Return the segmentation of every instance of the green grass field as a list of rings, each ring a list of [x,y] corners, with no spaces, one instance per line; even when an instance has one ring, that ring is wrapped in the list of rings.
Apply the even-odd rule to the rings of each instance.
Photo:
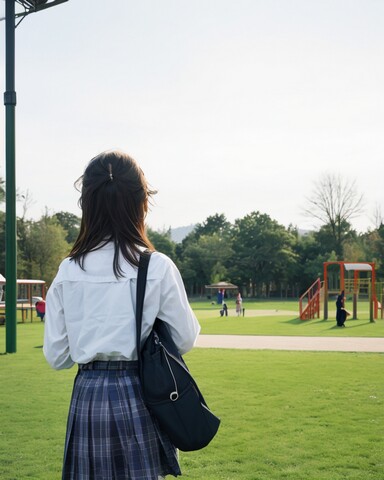
[[[180,454],[183,478],[199,480],[382,480],[384,468],[384,381],[384,356],[380,354],[235,350],[225,349],[196,349],[186,355],[186,359],[212,410],[222,418],[219,434],[205,450]],[[0,480],[60,480],[60,475],[66,419],[75,369],[57,372],[47,366],[42,353],[43,323],[18,324],[18,354],[0,355]],[[245,322],[264,333],[269,329],[277,334],[296,335],[305,330],[328,336],[327,326],[322,330],[319,321],[295,323],[294,315],[287,319],[275,316],[217,319],[217,307],[203,302],[192,302],[203,327],[203,333],[226,333],[224,327],[230,325],[231,333],[244,334]],[[362,319],[362,324],[341,330],[345,336],[355,330],[366,332],[371,328],[382,335],[382,319],[371,325]],[[0,327],[0,352],[4,351],[4,327]],[[214,331],[206,332],[216,320]],[[260,310],[269,310],[264,302]]]
[[[335,310],[331,301],[329,307],[329,320],[323,320],[322,311],[319,319],[305,321],[299,320],[299,304],[297,300],[285,301],[246,301],[242,303],[245,310],[244,316],[236,317],[234,300],[228,300],[228,317],[221,317],[219,312],[220,306],[205,300],[193,300],[191,304],[200,322],[202,329],[202,334],[267,335],[308,336],[341,336],[384,337],[384,320],[380,318],[374,322],[370,322],[369,318],[368,303],[363,301],[358,303],[357,320],[348,319],[346,323],[347,328],[343,329],[336,327]],[[353,307],[348,305],[351,311]]]
[[[273,301],[267,300],[246,300],[242,303],[245,310],[244,316],[238,317],[236,316],[234,299],[228,299],[229,317],[220,317],[220,306],[205,299],[192,299],[191,304],[198,318],[202,328],[201,334],[263,335],[312,336],[339,336],[384,337],[384,320],[380,318],[374,322],[370,322],[369,317],[368,302],[363,300],[358,303],[357,319],[353,320],[349,317],[346,323],[347,329],[336,328],[334,302],[329,302],[329,320],[323,320],[322,312],[319,318],[307,321],[299,320],[299,304],[297,300],[277,300]],[[32,323],[40,323],[39,319],[34,315]],[[352,312],[352,306],[350,301],[347,308]],[[17,322],[22,323],[20,314]],[[30,323],[29,317],[25,323]]]
[[[384,393],[382,368],[384,359],[382,355],[326,353],[207,350],[201,353],[195,350],[188,359],[213,409],[221,415],[223,423],[219,435],[208,449],[199,453],[182,455],[186,477],[195,479],[298,480],[381,479],[384,465],[383,446],[383,397]]]

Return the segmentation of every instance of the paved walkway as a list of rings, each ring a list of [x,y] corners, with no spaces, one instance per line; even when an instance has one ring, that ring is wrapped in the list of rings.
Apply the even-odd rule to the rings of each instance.
[[[366,352],[384,352],[384,338],[354,337],[316,337],[294,336],[259,336],[225,335],[200,335],[197,341],[197,347],[210,348],[260,349],[285,350],[322,351]]]

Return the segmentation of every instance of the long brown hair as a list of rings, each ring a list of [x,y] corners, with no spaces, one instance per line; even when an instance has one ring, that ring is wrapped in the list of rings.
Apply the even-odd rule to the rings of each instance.
[[[148,209],[148,202],[150,198],[156,191],[150,190],[143,173],[134,159],[122,152],[116,151],[109,151],[99,154],[90,161],[83,174],[75,183],[76,188],[81,189],[79,204],[82,209],[82,217],[80,231],[69,256],[83,268],[86,254],[101,248],[109,242],[113,242],[115,247],[113,269],[116,277],[121,277],[123,273],[119,261],[119,251],[130,264],[138,266],[139,246],[154,250],[154,248],[146,234],[145,227],[145,219]]]

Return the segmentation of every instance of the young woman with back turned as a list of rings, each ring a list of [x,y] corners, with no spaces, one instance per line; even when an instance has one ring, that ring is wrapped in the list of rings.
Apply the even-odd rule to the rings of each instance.
[[[153,248],[145,233],[145,219],[150,197],[155,193],[149,189],[143,173],[135,161],[124,153],[113,151],[103,153],[91,160],[77,184],[81,185],[82,222],[79,235],[67,259],[63,261],[47,295],[44,349],[45,358],[54,369],[66,369],[78,363],[78,371],[74,384],[68,419],[62,480],[156,480],[168,474],[175,476],[181,474],[176,450],[151,416],[143,403],[137,367],[135,316],[137,269],[141,250]],[[149,266],[142,325],[142,341],[146,338],[157,316],[167,323],[173,338],[181,353],[186,353],[195,343],[200,327],[189,305],[180,274],[173,262],[163,254],[154,251]]]

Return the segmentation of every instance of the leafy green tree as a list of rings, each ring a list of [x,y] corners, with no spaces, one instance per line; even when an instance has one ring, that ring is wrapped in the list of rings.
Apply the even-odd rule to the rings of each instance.
[[[319,253],[325,256],[329,255],[333,250],[336,254],[337,260],[344,260],[344,244],[356,241],[356,232],[352,229],[350,224],[345,221],[339,226],[337,235],[336,236],[334,230],[330,224],[323,225],[315,234],[316,240],[319,247]]]
[[[177,250],[178,255],[182,257],[182,253],[185,248],[190,244],[196,242],[200,237],[204,235],[208,235],[217,234],[222,237],[229,237],[231,226],[230,222],[228,222],[224,214],[214,214],[216,215],[209,216],[203,223],[198,223],[195,227],[183,240],[181,246]]]
[[[233,243],[236,247],[236,256],[235,261],[239,279],[243,285],[250,285],[252,296],[260,295],[264,292],[269,296],[272,282],[278,285],[287,280],[287,273],[289,265],[295,261],[295,254],[293,250],[294,238],[292,234],[267,215],[259,212],[254,212],[235,222],[234,229],[234,239]]]
[[[194,242],[190,242],[185,248],[183,252],[183,258],[180,264],[181,273],[190,292],[202,294],[204,290],[204,286],[215,281],[220,277],[219,280],[228,280],[228,272],[226,265],[233,254],[231,243],[227,239],[222,238],[219,234],[215,233],[211,235],[202,235]]]
[[[22,217],[23,218],[17,218],[17,267],[18,277],[23,278],[30,278],[30,271],[29,264],[31,260],[30,243],[29,239],[30,235],[31,226],[34,222],[31,220],[26,220]]]
[[[63,227],[59,224],[55,218],[45,215],[38,222],[29,221],[20,223],[19,230],[23,237],[20,244],[18,269],[20,278],[33,278],[42,279],[46,281],[48,285],[51,283],[63,258],[69,253],[70,247],[66,240],[66,232]]]
[[[321,247],[314,232],[310,232],[304,235],[300,235],[297,231],[293,232],[296,236],[296,241],[293,248],[297,256],[294,264],[291,269],[290,281],[292,282],[294,296],[299,296],[307,290],[313,283],[316,279],[322,277],[323,267],[323,263],[327,260],[327,256],[321,253]]]
[[[343,247],[343,257],[344,261],[353,262],[361,262],[368,261],[366,255],[366,251],[364,247],[364,244],[361,237],[354,236],[356,237],[350,239],[344,242]]]
[[[62,226],[66,233],[66,240],[69,244],[73,244],[77,238],[80,230],[81,218],[69,212],[61,211],[53,215],[53,219],[57,220],[58,224]]]
[[[5,181],[0,176],[0,204],[4,203],[5,201]]]
[[[207,281],[204,271],[202,258],[203,252],[197,240],[196,242],[190,242],[184,250],[183,252],[183,256],[179,264],[180,272],[185,283],[186,288],[190,295],[203,292],[202,291],[203,286]]]
[[[202,223],[195,226],[194,232],[198,239],[201,235],[214,235],[212,234],[224,235],[230,231],[231,225],[227,220],[224,214],[216,214],[211,216],[210,216]]]
[[[364,259],[361,261],[370,261],[375,263],[375,267],[377,278],[382,281],[384,281],[384,223],[381,223],[377,228],[372,231],[369,231],[361,235],[360,238],[364,252]]]
[[[176,258],[176,244],[172,241],[171,236],[171,231],[169,230],[164,232],[160,232],[147,228],[147,233],[148,237],[157,251],[161,252],[168,256],[176,263],[177,259]]]
[[[381,223],[379,227],[376,230],[376,234],[373,240],[373,258],[376,263],[377,277],[382,281],[384,281],[384,223]]]

